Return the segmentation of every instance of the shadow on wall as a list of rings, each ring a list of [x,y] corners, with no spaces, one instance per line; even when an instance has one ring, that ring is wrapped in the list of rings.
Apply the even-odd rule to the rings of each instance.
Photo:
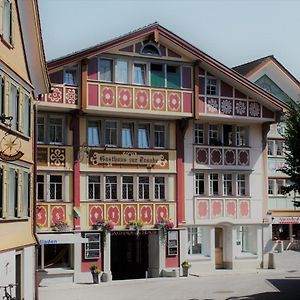
[[[244,296],[227,298],[226,300],[244,300],[248,299],[259,300],[299,300],[300,298],[300,277],[294,277],[296,278],[284,279],[268,279],[267,281],[273,285],[274,287],[278,289],[278,292],[267,292],[263,293]]]

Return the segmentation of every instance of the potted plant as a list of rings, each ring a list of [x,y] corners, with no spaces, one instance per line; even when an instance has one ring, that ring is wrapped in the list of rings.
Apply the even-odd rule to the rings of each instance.
[[[162,230],[162,241],[164,242],[166,238],[167,234],[168,231],[174,228],[174,224],[173,221],[169,220],[165,219],[167,220],[161,220],[155,224],[155,228],[159,228],[158,229]]]
[[[90,266],[89,269],[90,270],[92,275],[93,281],[94,284],[98,284],[99,282],[99,275],[100,271],[97,265],[94,264]]]
[[[188,270],[191,266],[191,264],[186,260],[184,261],[183,261],[181,265],[183,270],[183,275],[184,277],[188,277]]]

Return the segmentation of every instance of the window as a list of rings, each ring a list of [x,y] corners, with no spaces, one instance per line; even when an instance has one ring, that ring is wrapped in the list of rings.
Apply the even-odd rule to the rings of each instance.
[[[276,141],[276,155],[279,156],[283,156],[284,152],[283,154],[284,144],[282,141]]]
[[[115,62],[116,73],[115,76],[115,81],[119,83],[128,83],[128,63],[125,61],[121,61],[119,60]]]
[[[242,253],[246,253],[257,254],[257,245],[256,230],[255,226],[238,226],[237,229],[237,240],[238,250]]]
[[[238,196],[242,196],[246,195],[246,181],[245,174],[237,174],[237,194]]]
[[[223,125],[223,142],[225,146],[229,146],[233,145],[233,141],[234,137],[233,134],[233,126],[231,125]]]
[[[4,205],[3,200],[3,169],[0,165],[0,218],[4,217],[3,216],[3,203]]]
[[[117,146],[117,122],[115,121],[106,121],[105,124],[105,145],[113,146]]]
[[[19,92],[16,86],[12,84],[11,83],[10,95],[10,99],[9,106],[10,116],[14,117],[13,118],[11,124],[12,125],[11,128],[15,130],[18,130],[19,128],[19,112],[18,114],[19,106]]]
[[[149,148],[149,143],[150,129],[150,125],[148,124],[139,124],[138,127],[138,148]]]
[[[175,66],[167,65],[167,87],[170,88],[180,88],[180,70],[178,66]]]
[[[45,194],[44,196],[45,186],[45,177],[46,176],[38,174],[40,175],[37,175],[36,192],[37,199],[38,201],[42,201],[45,200]]]
[[[212,195],[217,195],[219,194],[218,183],[218,174],[209,174],[209,193],[212,197]]]
[[[100,181],[100,176],[88,176],[88,199],[91,200],[100,200],[100,190],[101,192],[100,186],[101,188]]]
[[[78,81],[77,83],[77,68],[68,68],[70,69],[65,69],[64,72],[64,83],[67,85],[77,85]]]
[[[245,127],[241,126],[236,126],[236,146],[246,146],[248,145],[247,136],[247,131]]]
[[[232,175],[230,174],[224,174],[223,177],[223,195],[226,196],[232,195]]]
[[[122,147],[128,148],[132,148],[133,146],[133,123],[122,123],[121,136]]]
[[[5,82],[3,77],[0,74],[0,115],[4,114],[5,110],[4,107],[5,91],[4,86],[4,82]]]
[[[99,121],[88,121],[88,145],[93,146],[99,146],[101,143],[101,122]]]
[[[194,140],[195,144],[204,144],[204,128],[203,124],[196,123],[195,125],[194,132]]]
[[[23,130],[25,135],[30,136],[31,124],[31,102],[29,97],[26,93],[24,96],[24,101],[23,122],[24,126]]]
[[[148,177],[143,176],[138,178],[138,189],[139,197],[137,197],[141,200],[149,200],[150,196],[149,189],[149,177]]]
[[[18,211],[18,174],[15,169],[11,168],[10,167],[9,174],[9,197],[8,212],[8,216],[11,217],[17,217]]]
[[[62,176],[60,175],[50,175],[49,195],[49,199],[52,200],[62,200],[62,190],[63,192]]]
[[[146,64],[136,63],[134,63],[133,66],[133,82],[134,84],[145,85],[146,83]]]
[[[11,0],[4,0],[3,11],[3,36],[4,40],[10,44],[12,44],[12,21],[13,16],[12,15],[12,4]]]
[[[217,145],[219,143],[218,140],[218,126],[216,125],[209,125],[209,145]]]
[[[145,45],[141,50],[141,54],[149,55],[154,56],[160,56],[160,53],[156,45],[151,43],[149,43]]]
[[[112,60],[102,59],[99,62],[99,76],[101,81],[105,81],[110,82],[112,81]]]
[[[164,148],[165,146],[165,126],[163,125],[154,125],[154,147],[160,148]]]
[[[218,95],[218,90],[217,79],[207,78],[206,79],[206,94],[209,95]]]
[[[272,155],[270,156],[274,155],[274,141],[268,141],[268,155]]]
[[[37,118],[37,142],[40,143],[44,143],[46,142],[45,137],[45,118],[40,116],[38,117]]]
[[[197,255],[202,254],[203,240],[203,233],[200,227],[190,227],[192,228],[188,228],[188,254],[191,255]]]
[[[22,204],[22,215],[25,216],[30,216],[30,174],[27,172],[23,172],[23,187]]]
[[[196,195],[204,195],[204,185],[205,183],[204,178],[204,174],[202,173],[196,173],[195,176],[195,191]]]
[[[88,239],[88,243],[85,244],[85,259],[96,259],[100,258],[101,248],[100,237],[100,233],[86,233],[85,232],[84,237]]]
[[[284,185],[285,187],[285,180],[283,179],[278,179],[276,180],[277,186],[277,194],[280,195],[284,195],[283,190]]]
[[[115,176],[106,176],[105,181],[105,199],[108,200],[116,200],[117,198],[117,177]]]
[[[270,195],[274,195],[275,193],[275,186],[274,181],[273,179],[269,179],[268,182],[268,194]]]
[[[159,199],[161,200],[165,199],[165,178],[163,177],[155,177],[155,180],[154,195],[155,193],[154,197],[155,199]]]
[[[164,65],[160,64],[151,64],[151,86],[154,87],[165,87],[165,80],[164,69]]]
[[[133,198],[133,177],[131,176],[123,176],[122,179],[122,199],[125,200],[132,200]]]
[[[63,119],[61,118],[55,118],[51,117],[50,119],[49,117],[49,143],[52,144],[62,144],[63,142]]]

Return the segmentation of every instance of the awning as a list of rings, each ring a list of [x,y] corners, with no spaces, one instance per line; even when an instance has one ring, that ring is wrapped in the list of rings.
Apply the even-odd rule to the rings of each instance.
[[[83,238],[79,235],[77,235],[70,233],[64,233],[62,234],[38,234],[39,243],[42,245],[59,244],[70,244],[83,243],[87,243],[88,241],[88,239],[87,238]]]
[[[272,218],[273,220],[272,224],[300,224],[300,217],[284,216],[282,217],[274,217]]]

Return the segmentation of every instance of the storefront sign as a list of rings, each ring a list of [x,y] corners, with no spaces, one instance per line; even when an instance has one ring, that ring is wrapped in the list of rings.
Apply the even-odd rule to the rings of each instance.
[[[89,165],[95,167],[99,166],[106,167],[120,167],[125,166],[132,167],[132,166],[136,167],[159,168],[167,169],[169,166],[169,156],[167,152],[157,152],[135,151],[122,151],[114,150],[116,151],[106,150],[91,150],[89,157]]]
[[[273,217],[273,222],[271,223],[276,224],[300,224],[300,217]]]
[[[38,234],[39,243],[42,245],[59,244],[68,244],[83,243],[87,243],[88,241],[88,239],[87,238],[83,238],[79,236],[72,234]]]

